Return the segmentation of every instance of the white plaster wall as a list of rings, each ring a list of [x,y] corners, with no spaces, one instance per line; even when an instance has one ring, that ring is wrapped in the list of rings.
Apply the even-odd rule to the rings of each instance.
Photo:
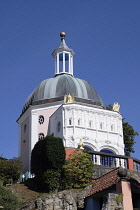
[[[101,151],[99,150],[104,149],[110,148],[114,153],[122,155],[124,154],[123,132],[122,131],[122,117],[119,113],[112,111],[86,106],[75,104],[66,104],[68,105],[63,105],[64,113],[63,118],[64,116],[64,127],[65,133],[64,137],[66,140],[66,146],[69,147],[78,147],[78,143],[82,137],[84,143],[86,145],[90,144],[94,150],[96,146],[97,151]],[[70,126],[69,123],[69,119],[71,119],[72,124]],[[78,119],[80,119],[80,125],[78,125]],[[89,125],[89,121],[91,121],[91,126]]]

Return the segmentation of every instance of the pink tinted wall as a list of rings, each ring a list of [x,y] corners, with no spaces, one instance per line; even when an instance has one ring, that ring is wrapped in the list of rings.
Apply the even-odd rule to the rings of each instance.
[[[131,185],[130,182],[126,181],[120,181],[118,184],[117,182],[116,189],[118,193],[122,193],[123,195],[123,206],[124,210],[133,210],[132,197],[131,189]]]
[[[56,107],[52,107],[51,109],[51,107],[47,109],[44,109],[37,112],[38,117],[38,119],[40,115],[43,115],[44,117],[44,123],[43,124],[39,124],[38,122],[38,135],[40,133],[44,133],[45,137],[47,135],[49,122],[49,117],[60,107],[58,106]]]
[[[130,182],[128,182],[122,181],[122,186],[123,200],[123,204],[124,210],[133,210],[132,199],[131,189],[131,185]]]

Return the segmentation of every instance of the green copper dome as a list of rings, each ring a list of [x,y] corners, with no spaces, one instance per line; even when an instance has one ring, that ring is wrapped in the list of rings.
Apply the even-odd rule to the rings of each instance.
[[[52,99],[65,96],[63,95],[73,94],[76,98],[89,100],[99,106],[105,107],[104,103],[103,102],[99,96],[96,91],[91,84],[86,81],[82,79],[74,78],[73,76],[66,74],[61,74],[53,78],[47,79],[41,82],[39,85],[28,98],[25,103],[23,108],[22,112],[25,112],[27,108],[35,102],[38,102],[47,99]]]

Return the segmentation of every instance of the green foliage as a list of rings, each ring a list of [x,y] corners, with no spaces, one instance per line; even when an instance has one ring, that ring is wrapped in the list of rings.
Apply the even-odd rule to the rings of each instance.
[[[63,145],[62,139],[61,138],[51,137],[53,136],[49,136],[45,139],[47,139],[46,144],[47,142],[46,146],[46,150],[48,161],[47,166],[47,170],[48,168],[52,169],[50,168],[58,169],[62,169],[63,166],[65,161],[65,149]]]
[[[94,170],[93,168],[94,166],[92,159],[91,161],[91,156],[86,152],[85,151],[81,152],[74,151],[69,157],[68,160],[67,159],[64,166],[65,180],[66,188],[83,188],[90,184],[91,184],[91,182]]]
[[[113,106],[110,104],[106,106],[107,111],[108,110],[111,110],[112,112]]]
[[[19,176],[21,173],[22,164],[19,158],[7,159],[1,157],[0,160],[0,178],[4,183],[4,184],[8,183],[12,181],[14,182],[18,180]]]
[[[134,153],[134,149],[133,147],[135,143],[134,139],[136,138],[134,137],[138,135],[138,133],[134,131],[134,129],[130,124],[129,126],[128,122],[123,122],[123,134],[124,138],[125,150],[125,154],[126,156],[130,156],[131,153]]]
[[[48,136],[42,140],[38,141],[32,151],[31,160],[31,171],[37,175],[41,174],[48,169],[62,169],[63,165],[65,161],[65,151],[62,140],[61,138],[57,138],[52,136]]]
[[[4,210],[16,210],[20,208],[18,208],[19,204],[18,198],[11,190],[4,187],[0,186],[0,206],[3,206],[4,208]]]
[[[52,192],[59,188],[60,180],[61,176],[61,172],[62,171],[53,169],[50,169],[46,170],[43,174],[42,178],[43,180],[44,190],[47,190],[48,192]]]
[[[123,194],[122,193],[118,193],[116,196],[116,201],[117,205],[118,205],[123,202]]]
[[[46,151],[44,155],[44,151],[41,150],[44,150],[45,144],[46,143],[45,140],[46,139],[42,140],[41,140],[36,143],[32,151],[31,158],[31,173],[34,173],[36,175],[41,175],[45,169],[44,160],[46,155]]]
[[[60,182],[62,176],[63,170],[63,166],[65,162],[65,149],[63,145],[62,139],[51,136],[48,136],[42,140],[38,141],[32,151],[31,160],[31,172],[35,174],[36,175],[36,179],[39,179],[40,180],[40,184],[39,182],[38,185],[42,190],[49,191],[53,191],[58,188],[61,181]]]

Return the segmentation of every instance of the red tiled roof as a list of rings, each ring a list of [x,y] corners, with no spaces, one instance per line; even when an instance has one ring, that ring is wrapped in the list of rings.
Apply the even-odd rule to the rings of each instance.
[[[93,188],[91,190],[89,195],[87,196],[90,196],[94,194],[110,187],[117,183],[120,179],[119,174],[118,176],[118,172],[119,168],[115,168],[115,169],[109,172],[98,178],[93,180],[92,185],[93,183]]]

